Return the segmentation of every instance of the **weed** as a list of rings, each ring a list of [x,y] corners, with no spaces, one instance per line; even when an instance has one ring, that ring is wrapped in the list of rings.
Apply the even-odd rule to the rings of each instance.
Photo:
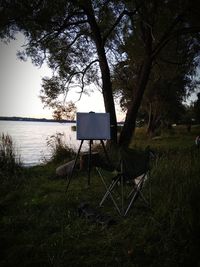
[[[65,142],[64,140],[66,139],[64,134],[62,133],[56,133],[55,135],[49,136],[51,137],[47,139],[47,144],[51,151],[52,156],[51,157],[50,161],[57,163],[60,162],[68,160],[74,158],[75,154],[75,152],[73,148],[68,146]]]

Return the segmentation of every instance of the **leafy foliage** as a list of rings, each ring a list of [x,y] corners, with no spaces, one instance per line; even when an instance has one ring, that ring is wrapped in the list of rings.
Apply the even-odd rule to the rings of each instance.
[[[145,53],[150,53],[150,57],[155,57],[152,62],[151,72],[146,87],[140,107],[139,112],[143,117],[149,125],[149,131],[154,131],[161,123],[166,124],[180,120],[180,116],[184,109],[182,102],[188,95],[196,89],[198,82],[197,59],[199,55],[199,49],[198,34],[192,37],[182,34],[175,36],[173,34],[183,28],[183,21],[187,20],[188,18],[183,7],[181,7],[183,14],[182,21],[177,18],[172,32],[168,32],[168,40],[163,46],[161,52],[159,49],[163,38],[163,34],[169,26],[172,20],[171,16],[178,6],[169,1],[162,5],[156,4],[153,1],[148,8],[148,4],[141,7],[142,12],[140,19],[132,21],[127,27],[129,28],[129,34],[125,36],[124,44],[120,46],[121,53],[125,54],[124,60],[119,61],[115,67],[113,74],[113,82],[116,95],[120,98],[120,103],[123,110],[127,111],[137,94],[138,79],[142,64],[145,57]],[[145,25],[142,27],[139,23],[141,18],[143,24],[146,20],[146,26],[151,27],[151,45],[149,42],[149,52],[145,50],[148,44],[145,44]],[[194,17],[192,22],[188,22],[188,27],[194,23]],[[188,2],[183,4],[187,6]],[[141,17],[146,14],[146,17]],[[159,52],[156,51],[158,47]]]
[[[196,121],[196,122],[200,124],[200,93],[198,93],[197,96],[198,97],[196,101],[195,100],[193,108],[194,112],[194,117]]]

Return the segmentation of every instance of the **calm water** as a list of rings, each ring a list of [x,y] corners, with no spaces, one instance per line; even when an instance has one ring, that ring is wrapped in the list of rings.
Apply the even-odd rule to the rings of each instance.
[[[51,156],[51,150],[47,145],[47,141],[52,135],[56,135],[56,133],[64,133],[64,137],[67,144],[75,149],[79,148],[80,142],[76,140],[76,132],[71,130],[71,126],[75,124],[71,123],[66,123],[44,122],[38,122],[16,121],[0,121],[0,133],[9,134],[12,138],[16,149],[16,153],[19,155],[22,162],[25,166],[32,166],[44,163],[44,158],[48,160]]]

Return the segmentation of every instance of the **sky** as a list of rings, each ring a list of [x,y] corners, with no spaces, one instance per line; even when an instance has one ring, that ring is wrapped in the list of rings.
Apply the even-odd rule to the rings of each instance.
[[[14,116],[38,118],[52,118],[52,111],[47,108],[44,109],[41,101],[39,97],[42,81],[42,77],[51,77],[51,69],[49,69],[47,65],[43,64],[40,68],[33,65],[30,59],[25,62],[18,59],[16,54],[18,50],[22,50],[22,45],[26,44],[22,34],[18,34],[16,40],[13,40],[6,44],[0,41],[0,116]],[[78,113],[79,112],[88,112],[92,111],[97,112],[105,112],[102,94],[96,89],[95,93],[91,93],[90,96],[83,95],[80,101],[76,103]],[[74,93],[68,95],[67,101],[75,101],[79,98],[78,94]],[[117,108],[117,115],[119,121],[124,117],[120,112],[119,108]]]

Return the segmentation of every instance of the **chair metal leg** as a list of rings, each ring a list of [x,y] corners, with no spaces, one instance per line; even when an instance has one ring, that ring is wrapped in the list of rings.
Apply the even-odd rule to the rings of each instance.
[[[131,207],[133,203],[137,197],[138,193],[137,195],[138,192],[136,192],[132,198],[124,214],[124,216],[126,216]]]
[[[145,204],[149,206],[148,202],[143,195],[141,191],[144,183],[146,179],[147,173],[145,173],[138,178],[139,181],[137,182],[132,190],[131,189],[128,195],[127,195],[124,190],[125,183],[124,179],[123,174],[122,172],[117,175],[119,176],[116,176],[115,180],[113,180],[109,186],[107,185],[103,176],[101,172],[97,167],[96,169],[106,189],[106,191],[99,205],[102,206],[102,205],[108,197],[110,197],[115,207],[120,215],[125,217],[129,211],[131,207],[136,200],[139,195],[145,203]],[[118,182],[120,182],[120,201],[116,201],[113,196],[113,191]],[[125,195],[126,195],[126,199],[127,200],[125,203]]]
[[[132,205],[137,198],[138,194],[139,194],[142,192],[140,191],[144,181],[145,175],[146,174],[144,174],[138,184],[136,184],[134,188],[131,191],[128,196],[129,199],[131,196],[132,195],[131,201],[130,201],[124,214],[124,216],[126,216]]]
[[[109,195],[109,192],[111,192],[116,184],[117,182],[118,184],[118,180],[115,181],[114,180],[108,188],[108,192],[107,190],[103,197],[100,203],[100,207]]]
[[[97,167],[97,170],[105,187],[107,191],[107,195],[103,201],[103,202],[101,200],[100,207],[105,200],[108,196],[109,195],[111,199],[119,214],[121,215],[121,212],[117,204],[112,195],[112,193],[108,187],[101,173],[98,169]]]
[[[124,216],[124,182],[123,175],[121,175],[121,215]]]

